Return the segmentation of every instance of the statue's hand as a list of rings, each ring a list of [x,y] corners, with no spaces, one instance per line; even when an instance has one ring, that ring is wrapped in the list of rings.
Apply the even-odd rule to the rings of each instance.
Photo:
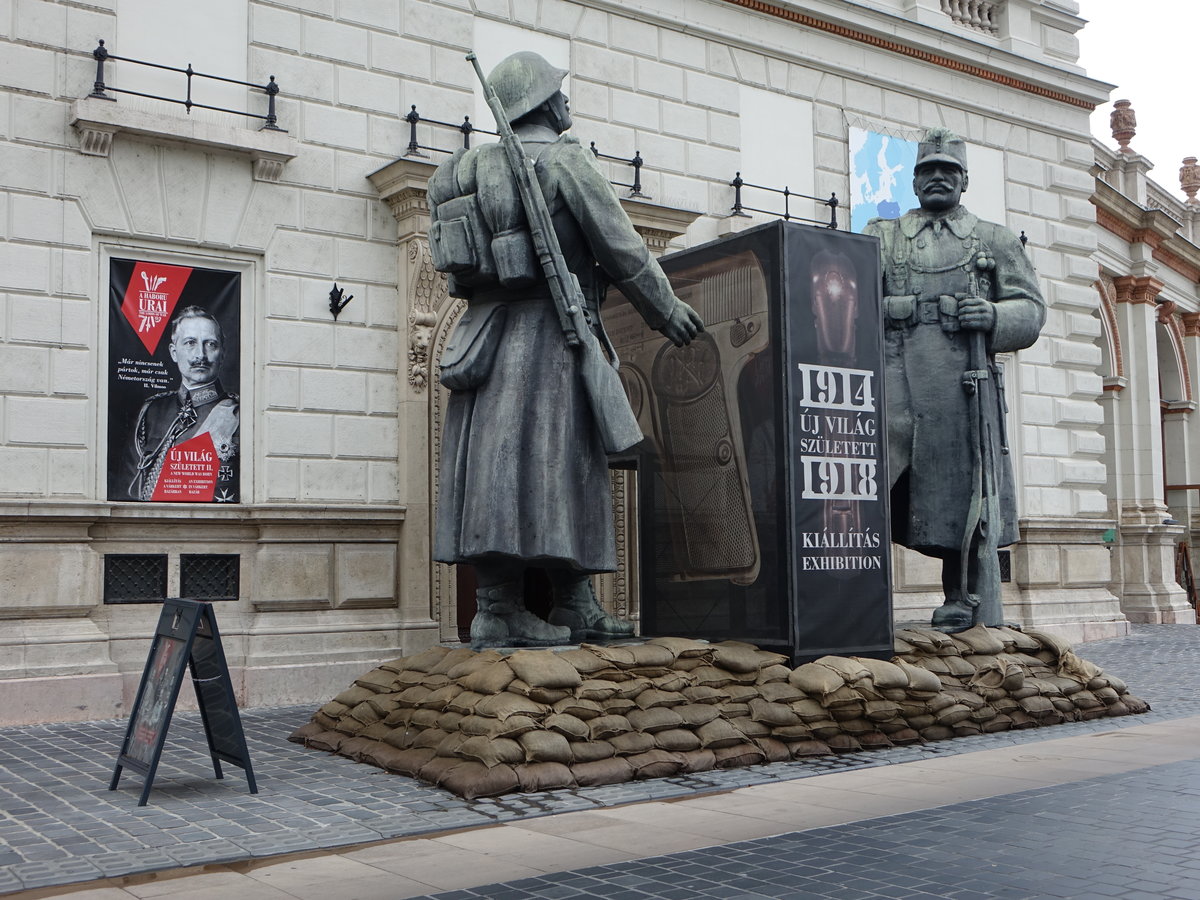
[[[967,297],[959,300],[958,311],[958,319],[960,327],[964,329],[987,332],[993,330],[996,319],[995,306],[991,301],[977,297]]]
[[[704,323],[700,316],[689,304],[676,299],[674,306],[666,321],[658,330],[677,346],[688,345],[697,333],[704,330]]]

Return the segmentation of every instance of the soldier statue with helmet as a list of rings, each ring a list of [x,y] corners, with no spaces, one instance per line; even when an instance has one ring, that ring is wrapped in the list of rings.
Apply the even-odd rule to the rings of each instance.
[[[885,379],[893,541],[941,560],[945,602],[933,615],[933,626],[951,632],[977,624],[998,625],[1003,621],[996,549],[1018,538],[1012,467],[1005,435],[1003,384],[994,354],[1027,348],[1035,342],[1046,315],[1035,273],[1019,240],[1005,227],[980,220],[958,202],[969,184],[964,141],[944,128],[933,128],[919,144],[912,185],[921,205],[897,219],[873,219],[864,231],[881,239],[885,329]]]
[[[678,345],[687,344],[704,325],[693,309],[674,296],[667,279],[631,223],[591,154],[565,133],[572,125],[567,98],[559,88],[566,74],[533,52],[518,52],[499,63],[487,78],[486,89],[513,132],[505,146],[490,144],[458,151],[431,176],[427,193],[431,215],[430,244],[435,266],[448,274],[450,295],[466,299],[468,307],[440,358],[441,382],[451,391],[444,424],[433,555],[439,562],[473,564],[477,577],[477,611],[471,625],[472,644],[542,646],[631,636],[633,625],[604,612],[596,601],[589,575],[617,568],[605,442],[582,379],[580,349],[568,343],[555,293],[562,285],[545,274],[545,253],[535,248],[539,220],[550,224],[565,269],[581,290],[586,338],[612,352],[600,321],[599,304],[607,283],[616,285],[654,328]],[[545,568],[553,588],[554,606],[546,622],[526,610],[523,593],[524,571],[530,565]],[[516,145],[528,160],[548,216],[527,216],[528,182],[522,187],[509,154]]]

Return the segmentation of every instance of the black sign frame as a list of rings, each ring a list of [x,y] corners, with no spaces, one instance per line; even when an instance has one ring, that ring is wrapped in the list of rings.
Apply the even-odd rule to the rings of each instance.
[[[711,327],[687,348],[678,351],[638,322],[634,308],[613,288],[604,315],[621,361],[623,379],[646,438],[621,463],[637,468],[641,634],[741,640],[785,653],[798,662],[829,654],[889,657],[893,654],[889,512],[878,241],[872,237],[778,221],[665,256],[660,261],[678,296],[697,306]]]
[[[223,779],[221,760],[244,769],[251,795],[258,792],[213,608],[210,603],[181,598],[170,598],[164,602],[109,788],[117,788],[123,769],[128,768],[144,777],[144,784],[137,806],[146,806],[182,683],[184,669],[189,668],[216,778]]]

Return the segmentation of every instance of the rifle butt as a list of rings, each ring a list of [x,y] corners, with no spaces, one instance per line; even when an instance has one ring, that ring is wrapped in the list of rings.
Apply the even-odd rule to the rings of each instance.
[[[621,453],[641,441],[643,436],[627,397],[617,372],[604,355],[594,334],[588,329],[584,329],[586,334],[577,350],[580,354],[580,375],[591,410],[606,453],[611,454]]]

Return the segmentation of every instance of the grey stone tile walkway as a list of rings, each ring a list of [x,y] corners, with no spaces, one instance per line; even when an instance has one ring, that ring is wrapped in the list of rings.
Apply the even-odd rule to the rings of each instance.
[[[142,779],[127,771],[117,792],[106,790],[126,723],[113,721],[0,729],[0,893],[180,867],[339,847],[404,836],[529,819],[555,813],[601,809],[637,801],[672,799],[751,785],[784,782],[827,773],[917,761],[1200,714],[1200,628],[1193,626],[1138,626],[1130,637],[1083,645],[1079,653],[1127,681],[1132,691],[1153,704],[1150,714],[969,738],[908,747],[613,786],[465,801],[443,791],[335,756],[306,750],[285,740],[311,713],[309,706],[242,712],[260,794],[249,796],[241,770],[227,766],[224,781],[213,779],[197,714],[177,714],[173,723],[148,807],[136,807]]]
[[[647,900],[654,898],[720,898],[724,900],[779,900],[797,898],[952,900],[1043,900],[1047,898],[1095,898],[1101,900],[1148,898],[1200,899],[1200,860],[1196,853],[1200,821],[1200,760],[1142,768],[1128,773],[832,827],[816,829],[461,890],[424,895],[424,900],[469,900],[511,898],[588,898]]]

